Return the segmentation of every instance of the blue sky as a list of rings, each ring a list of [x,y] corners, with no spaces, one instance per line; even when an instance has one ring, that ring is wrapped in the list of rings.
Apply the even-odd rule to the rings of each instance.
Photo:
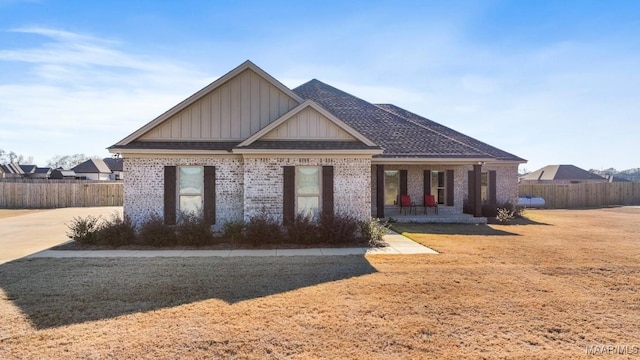
[[[33,157],[40,166],[53,156],[80,153],[109,157],[106,148],[249,58],[292,89],[313,77],[371,102],[395,104],[529,160],[524,169],[533,170],[549,164],[572,164],[588,169],[613,167],[621,170],[640,166],[639,136],[640,132],[640,1],[327,1],[38,1],[0,0],[0,148]]]

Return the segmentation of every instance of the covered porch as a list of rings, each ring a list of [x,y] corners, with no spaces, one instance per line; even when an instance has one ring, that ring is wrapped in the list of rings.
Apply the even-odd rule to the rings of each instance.
[[[484,188],[482,180],[483,161],[457,161],[450,159],[446,162],[426,162],[422,159],[409,159],[390,161],[391,159],[373,159],[371,175],[372,217],[400,222],[433,223],[459,223],[482,224],[487,223],[487,218],[482,216],[482,195],[488,196],[487,200],[495,203],[495,189],[489,189],[486,185],[488,179],[495,185],[495,171],[484,177]],[[424,206],[429,203],[435,202],[438,208]],[[469,214],[463,212],[463,208],[468,209]],[[407,209],[407,200],[410,205]]]

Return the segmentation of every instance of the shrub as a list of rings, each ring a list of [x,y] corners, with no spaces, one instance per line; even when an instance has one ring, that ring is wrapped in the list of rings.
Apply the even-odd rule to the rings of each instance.
[[[288,242],[296,244],[303,244],[310,245],[318,242],[318,226],[311,216],[301,214],[297,214],[292,222],[288,223],[285,227]]]
[[[514,218],[514,214],[515,210],[510,210],[506,208],[498,208],[496,218],[499,222],[504,223],[508,223]]]
[[[238,244],[244,241],[243,237],[244,223],[240,221],[233,221],[223,224],[222,230],[221,237],[225,240],[233,244]]]
[[[177,245],[192,246],[204,246],[213,243],[213,235],[211,231],[211,227],[203,218],[202,214],[190,213],[183,213],[185,212],[179,214],[176,229]]]
[[[174,227],[165,224],[163,218],[156,214],[153,214],[140,226],[138,240],[140,244],[161,247],[175,246],[177,242],[177,239]]]
[[[370,246],[375,247],[383,247],[387,246],[387,245],[382,238],[388,231],[390,224],[386,222],[382,225],[376,218],[372,218],[367,221],[363,221],[359,222],[360,233],[363,240],[367,242]]]
[[[129,218],[125,217],[121,217],[118,213],[114,213],[109,219],[104,219],[95,234],[96,237],[95,242],[101,245],[109,245],[117,247],[134,243],[136,238],[135,228]]]
[[[78,217],[74,217],[70,223],[66,225],[69,229],[66,235],[71,239],[79,243],[86,244],[94,244],[96,241],[96,233],[99,229],[99,223],[100,217],[96,217],[89,215],[84,218]]]
[[[352,242],[356,237],[356,233],[359,226],[357,221],[353,217],[342,214],[334,214],[325,212],[321,212],[318,223],[318,232],[320,237],[320,241],[324,241],[331,244],[342,244]]]
[[[266,212],[262,212],[262,213],[253,217],[245,224],[244,230],[244,241],[245,241],[254,246],[262,244],[277,243],[281,243],[284,239],[282,228],[280,224],[274,219],[266,214]]]

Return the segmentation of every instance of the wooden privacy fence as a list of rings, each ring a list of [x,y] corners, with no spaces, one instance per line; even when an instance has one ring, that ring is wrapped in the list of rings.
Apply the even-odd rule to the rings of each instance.
[[[620,182],[616,183],[591,183],[569,184],[518,184],[519,196],[529,196],[542,197],[546,203],[545,208],[581,208],[604,207],[614,205],[640,205],[640,182]]]
[[[123,183],[114,181],[55,180],[37,179],[0,180],[0,208],[20,209],[78,207],[123,206]]]

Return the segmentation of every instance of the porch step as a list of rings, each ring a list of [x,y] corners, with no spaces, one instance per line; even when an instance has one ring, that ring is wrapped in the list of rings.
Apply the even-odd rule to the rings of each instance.
[[[460,215],[438,215],[434,216],[404,215],[389,216],[385,220],[390,222],[407,223],[438,223],[461,224],[487,224],[487,217],[475,217],[465,214]]]

